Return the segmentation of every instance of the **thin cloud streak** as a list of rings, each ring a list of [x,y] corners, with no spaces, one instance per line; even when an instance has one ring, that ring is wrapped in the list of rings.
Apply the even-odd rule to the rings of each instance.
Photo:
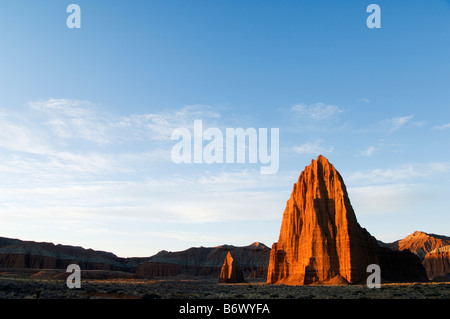
[[[446,123],[448,124],[444,124],[439,126],[434,126],[433,129],[436,130],[445,130],[450,129],[450,123]]]
[[[331,146],[323,146],[321,140],[317,140],[313,142],[308,142],[299,146],[298,146],[291,147],[293,151],[299,154],[304,154],[316,156],[319,154],[325,154],[332,153],[335,147]]]
[[[342,109],[335,105],[329,105],[322,103],[317,103],[309,105],[301,103],[303,104],[297,104],[291,107],[291,112],[296,116],[300,118],[310,119],[319,121],[322,120],[332,119],[336,117],[340,114],[344,112]]]
[[[408,116],[396,117],[390,119],[386,119],[380,122],[380,126],[385,129],[390,133],[393,133],[398,130],[404,126],[413,119],[414,115],[406,115]]]

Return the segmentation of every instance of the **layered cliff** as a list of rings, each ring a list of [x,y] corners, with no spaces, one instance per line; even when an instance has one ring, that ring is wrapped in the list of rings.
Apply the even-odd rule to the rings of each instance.
[[[27,241],[23,241],[16,239],[0,238],[0,268],[23,269],[66,269],[69,264],[78,264],[84,270],[106,270],[129,271],[134,271],[139,263],[144,260],[141,258],[121,258],[109,252],[97,251],[80,247],[61,245],[55,245],[51,243]]]
[[[255,243],[248,246],[240,247],[225,245],[214,247],[196,247],[188,249],[184,251],[174,252],[162,251],[157,254],[138,266],[137,271],[137,275],[144,277],[158,277],[184,275],[187,276],[200,276],[219,277],[226,257],[230,252],[234,259],[239,260],[239,265],[245,277],[252,278],[265,278],[267,275],[267,270],[269,259],[270,249],[263,244],[259,243]]]
[[[450,280],[450,245],[447,246],[439,247],[426,254],[423,261],[424,266],[427,272],[427,274],[430,280],[446,280],[446,281]]]

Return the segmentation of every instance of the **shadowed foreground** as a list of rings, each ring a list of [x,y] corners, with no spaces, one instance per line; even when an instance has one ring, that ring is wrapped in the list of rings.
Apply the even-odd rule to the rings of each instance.
[[[254,282],[239,284],[217,284],[217,281],[207,280],[150,280],[132,279],[82,280],[81,289],[68,289],[64,280],[55,280],[28,278],[12,276],[1,276],[0,281],[0,299],[7,299],[141,299],[398,299],[448,299],[450,295],[450,282],[432,283],[385,284],[379,289],[370,289],[366,286],[362,285],[324,286],[298,286],[270,285],[260,282]]]

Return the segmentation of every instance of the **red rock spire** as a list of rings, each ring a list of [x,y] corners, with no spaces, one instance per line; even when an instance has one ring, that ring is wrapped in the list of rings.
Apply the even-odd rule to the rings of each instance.
[[[336,284],[345,283],[355,283],[364,281],[367,276],[366,269],[369,264],[377,262],[377,258],[363,230],[358,223],[341,176],[325,157],[319,155],[301,174],[287,203],[283,216],[279,239],[272,247],[268,272],[268,283],[296,284],[300,285],[318,283]]]
[[[237,264],[234,260],[231,254],[231,252],[228,252],[221,270],[220,278],[219,279],[219,283],[237,283],[244,282],[244,279],[242,270]]]

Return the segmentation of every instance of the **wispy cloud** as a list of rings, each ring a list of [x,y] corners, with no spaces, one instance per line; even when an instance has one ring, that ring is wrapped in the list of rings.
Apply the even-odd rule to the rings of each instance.
[[[91,102],[86,100],[62,99],[48,98],[50,99],[31,102],[30,101],[29,106],[34,109],[41,110],[41,111],[61,114],[72,118],[89,116],[92,112],[87,108],[95,105]]]
[[[113,119],[109,116],[102,115],[95,110],[95,106],[92,102],[84,100],[60,99],[51,98],[49,99],[29,103],[29,107],[39,112],[45,119],[45,123],[57,137],[64,139],[80,139],[92,142],[99,145],[103,145],[111,143],[111,130],[110,126]]]
[[[12,117],[3,115],[0,119],[0,147],[10,151],[31,153],[32,154],[45,154],[52,151],[49,143],[33,129],[33,124],[27,123],[28,122],[15,119]]]
[[[164,111],[159,113],[137,114],[125,116],[119,116],[103,111],[94,103],[85,100],[57,99],[52,98],[26,104],[30,111],[20,112],[0,110],[0,178],[11,182],[48,184],[59,183],[63,181],[92,181],[121,178],[126,175],[128,179],[142,179],[147,174],[156,170],[153,163],[171,163],[170,151],[173,144],[171,140],[172,130],[178,127],[191,127],[196,119],[202,119],[207,122],[219,118],[220,114],[211,107],[199,105]]]
[[[192,128],[195,120],[200,119],[206,122],[220,118],[220,113],[216,112],[213,108],[203,105],[189,105],[177,110],[167,110],[157,113],[150,113],[133,115],[121,118],[115,125],[128,130],[128,134],[136,136],[142,139],[148,139],[162,141],[169,141],[173,130],[180,127],[187,128]]]
[[[408,165],[393,169],[383,169],[379,168],[365,171],[358,171],[351,174],[347,179],[350,183],[355,184],[375,184],[386,183],[403,182],[409,179],[412,179],[417,177],[423,175],[414,165],[410,164]]]
[[[380,140],[377,145],[371,145],[367,147],[367,148],[360,152],[360,155],[368,157],[370,157],[375,154],[381,152],[385,147],[384,141],[382,140]]]
[[[293,151],[299,154],[317,155],[322,154],[332,153],[335,147],[331,146],[326,146],[322,145],[322,140],[316,140],[312,142],[308,142],[299,146],[295,146],[291,148]]]
[[[369,146],[366,150],[362,151],[361,154],[368,157],[372,156],[375,151],[377,151],[377,147],[373,146]]]
[[[380,126],[386,130],[387,132],[392,133],[398,130],[403,127],[409,122],[413,119],[414,115],[409,115],[405,116],[397,117],[386,119],[380,122]]]
[[[436,177],[441,177],[445,174],[450,174],[450,162],[431,162],[429,163],[410,163],[390,168],[379,168],[363,171],[357,171],[346,176],[345,180],[353,206],[358,213],[363,214],[397,214],[406,212],[417,209],[429,201],[436,189],[431,189],[429,184],[427,184],[427,180],[433,180],[436,184]]]
[[[399,183],[397,184],[373,185],[354,187],[349,187],[348,191],[351,198],[352,205],[358,215],[373,214],[395,214],[413,209],[416,206],[423,200],[423,186],[417,184]]]
[[[42,100],[28,104],[31,109],[36,111],[42,122],[41,130],[48,127],[55,137],[65,140],[82,140],[102,146],[133,141],[170,141],[172,131],[179,127],[192,127],[195,119],[201,119],[205,122],[220,118],[220,113],[216,112],[212,107],[204,105],[188,105],[178,109],[169,109],[155,113],[132,114],[125,116],[118,116],[114,114],[100,111],[98,106],[93,102],[85,100],[61,99],[50,98],[46,100]]]
[[[433,162],[429,163],[423,164],[412,163],[406,164],[393,168],[379,168],[363,171],[357,171],[349,175],[346,179],[351,185],[383,184],[404,183],[422,178],[426,178],[437,174],[450,173],[450,162]]]
[[[310,119],[319,121],[322,120],[332,119],[344,112],[342,109],[335,105],[326,104],[322,103],[316,103],[311,105],[303,104],[298,104],[291,107],[291,112],[296,116],[302,118]]]
[[[434,126],[433,129],[436,130],[443,130],[450,129],[450,123],[446,123],[448,124],[444,124],[439,126]]]
[[[265,219],[277,216],[277,205],[286,201],[284,191],[281,196],[274,187],[281,176],[264,176],[255,171],[223,172],[216,173],[200,172],[198,176],[192,177],[166,172],[163,177],[157,165],[172,165],[170,154],[173,143],[170,138],[173,128],[181,127],[191,128],[196,118],[212,122],[220,118],[220,113],[207,106],[187,106],[174,110],[166,110],[162,112],[121,116],[99,111],[92,102],[63,99],[49,99],[27,104],[33,112],[17,114],[3,110],[0,116],[2,127],[0,134],[0,178],[3,182],[0,186],[0,212],[14,213],[24,211],[46,220],[46,214],[50,211],[84,216],[97,220],[105,216],[121,218],[166,222],[170,220],[188,223],[201,223],[248,219]],[[261,185],[270,185],[271,195],[267,195],[267,187]],[[28,128],[27,123],[34,123]]]
[[[58,183],[40,185],[30,184],[12,188],[8,185],[0,186],[0,201],[2,205],[0,212],[11,214],[20,213],[27,213],[44,223],[48,218],[48,214],[63,215],[66,220],[102,220],[106,215],[109,219],[137,221],[142,223],[151,222],[178,223],[207,223],[244,220],[268,220],[277,218],[285,203],[287,190],[291,183],[281,183],[279,178],[263,176],[256,170],[245,174],[228,174],[210,175],[211,181],[205,180],[204,176],[190,177],[166,176],[146,181],[110,181],[100,180],[87,183],[83,181],[62,181]],[[266,189],[272,190],[269,194]]]
[[[291,182],[280,183],[281,175],[260,175],[259,170],[234,172],[202,170],[195,175],[189,174],[171,162],[170,152],[173,145],[171,138],[172,129],[179,127],[191,128],[196,118],[211,124],[222,116],[214,108],[205,106],[185,106],[178,109],[152,113],[121,116],[99,111],[95,105],[87,101],[49,99],[28,104],[30,112],[0,111],[0,217],[0,233],[15,236],[20,233],[23,239],[54,241],[60,240],[90,245],[106,245],[102,247],[114,251],[127,239],[134,240],[139,233],[147,244],[151,240],[157,247],[167,247],[167,238],[157,239],[161,224],[172,227],[206,227],[214,223],[236,223],[274,220],[280,218]],[[140,243],[132,245],[128,242],[128,247],[123,247],[124,254],[130,254],[130,246],[149,249]],[[181,237],[168,232],[168,240],[181,241]],[[150,229],[156,231],[154,235],[142,234]],[[110,235],[121,239],[111,244]],[[192,236],[199,245],[203,238]]]

